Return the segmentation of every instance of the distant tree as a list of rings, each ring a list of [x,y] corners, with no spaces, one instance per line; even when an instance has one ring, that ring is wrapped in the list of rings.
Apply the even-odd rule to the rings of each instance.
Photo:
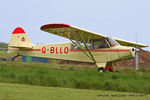
[[[0,42],[0,48],[8,48],[8,44],[3,42]]]

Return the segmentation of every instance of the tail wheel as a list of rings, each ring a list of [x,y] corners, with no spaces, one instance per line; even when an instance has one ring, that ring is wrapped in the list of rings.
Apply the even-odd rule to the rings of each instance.
[[[16,55],[16,56],[8,58],[8,61],[15,61],[15,59],[19,56],[21,55]]]
[[[97,71],[100,72],[106,72],[105,68],[103,67],[99,67]]]

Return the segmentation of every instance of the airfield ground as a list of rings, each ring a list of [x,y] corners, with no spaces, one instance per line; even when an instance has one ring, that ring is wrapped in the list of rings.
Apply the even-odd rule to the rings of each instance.
[[[96,71],[96,67],[82,66],[59,65],[54,64],[34,63],[11,62],[10,62],[0,62],[0,82],[9,83],[13,83],[26,84],[43,86],[54,87],[74,88],[83,89],[99,90],[116,91],[130,92],[137,93],[141,93],[150,94],[150,84],[149,86],[150,80],[150,76],[149,78],[150,73],[150,69],[148,68],[141,68],[138,72],[133,68],[120,68],[118,69],[122,72],[120,73],[113,73],[109,72],[103,73],[99,73]]]
[[[140,71],[136,71],[134,67],[117,67],[117,69],[121,72],[119,73],[112,73],[108,72],[104,73],[99,73],[96,71],[98,67],[91,65],[93,66],[87,65],[77,65],[55,64],[34,63],[12,62],[6,62],[1,61],[0,64],[0,100],[48,100],[46,99],[55,100],[81,100],[85,99],[90,100],[97,100],[101,99],[106,100],[110,99],[115,100],[149,100],[150,98],[150,84],[149,86],[150,80],[150,66],[144,66],[146,67],[140,66]],[[13,55],[11,54],[6,54],[6,52],[1,51],[0,56],[6,56],[8,57]],[[145,60],[140,63],[145,63],[145,61],[149,62],[149,58]],[[144,52],[147,57],[149,55]],[[29,84],[27,85],[22,85],[24,84]],[[121,91],[123,92],[118,92]],[[113,95],[115,96],[110,96]]]
[[[95,90],[79,89],[60,88],[55,87],[51,87],[35,86],[19,84],[1,83],[0,84],[0,100],[111,100],[109,99],[114,100],[148,100],[150,99],[150,95],[141,94],[133,93],[122,92],[108,91]]]

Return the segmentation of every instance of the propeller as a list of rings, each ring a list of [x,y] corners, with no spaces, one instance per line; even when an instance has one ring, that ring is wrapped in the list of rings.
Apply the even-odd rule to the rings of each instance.
[[[138,55],[139,49],[136,48],[135,56],[136,56],[135,62],[136,64],[136,70],[139,70],[139,66],[138,59]]]
[[[139,64],[138,61],[139,63],[138,58],[138,53],[139,51],[137,43],[137,32],[136,35],[136,48],[135,55],[136,57],[135,58],[136,70],[139,70]]]

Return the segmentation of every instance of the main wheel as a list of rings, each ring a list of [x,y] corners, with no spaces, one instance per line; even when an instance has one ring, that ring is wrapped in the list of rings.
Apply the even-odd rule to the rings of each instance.
[[[117,70],[116,70],[115,72],[121,72]]]
[[[100,72],[105,72],[106,71],[104,67],[99,67],[97,71]]]

